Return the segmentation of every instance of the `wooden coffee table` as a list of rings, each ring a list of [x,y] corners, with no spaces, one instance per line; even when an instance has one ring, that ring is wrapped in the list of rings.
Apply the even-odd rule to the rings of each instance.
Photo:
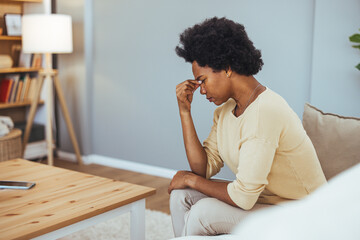
[[[145,239],[145,198],[154,194],[156,189],[147,187],[95,176],[33,162],[21,159],[0,162],[0,180],[11,180],[36,182],[36,186],[28,190],[22,190],[0,189],[0,239],[56,239],[117,216],[126,212],[131,212],[131,239]]]

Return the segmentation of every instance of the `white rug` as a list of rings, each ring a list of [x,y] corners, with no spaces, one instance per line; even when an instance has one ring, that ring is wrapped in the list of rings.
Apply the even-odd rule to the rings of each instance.
[[[127,213],[115,218],[80,231],[67,236],[60,240],[125,240],[130,239],[130,213]],[[164,213],[158,211],[154,211],[146,209],[145,217],[146,231],[146,240],[164,240],[169,239],[174,237],[173,232],[171,220],[170,216]]]

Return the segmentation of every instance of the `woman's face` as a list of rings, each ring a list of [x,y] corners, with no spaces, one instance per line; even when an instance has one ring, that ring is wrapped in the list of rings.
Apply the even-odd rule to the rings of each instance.
[[[200,89],[200,93],[206,96],[207,99],[217,105],[220,105],[225,102],[230,98],[231,84],[229,79],[227,76],[225,71],[223,70],[219,72],[215,72],[212,68],[206,66],[204,67],[199,66],[195,60],[192,64],[192,69],[195,80],[201,81]]]

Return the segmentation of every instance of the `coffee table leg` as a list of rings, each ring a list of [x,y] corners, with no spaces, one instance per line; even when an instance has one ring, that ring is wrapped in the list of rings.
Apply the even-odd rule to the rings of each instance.
[[[133,203],[131,207],[131,222],[130,226],[131,230],[130,231],[130,238],[133,240],[145,240],[145,199],[143,199]]]

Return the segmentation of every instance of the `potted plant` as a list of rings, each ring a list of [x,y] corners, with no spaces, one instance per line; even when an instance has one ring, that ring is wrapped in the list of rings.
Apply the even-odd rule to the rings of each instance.
[[[356,33],[354,34],[353,35],[349,37],[349,39],[351,42],[358,43],[357,45],[353,45],[352,47],[354,48],[358,48],[360,51],[360,34]],[[360,63],[356,66],[355,66],[359,71],[360,69]],[[360,29],[359,30],[360,32]]]

